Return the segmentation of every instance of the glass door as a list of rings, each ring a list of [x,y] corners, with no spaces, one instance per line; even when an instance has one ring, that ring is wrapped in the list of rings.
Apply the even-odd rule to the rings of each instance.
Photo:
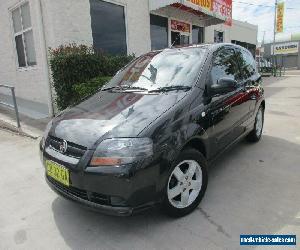
[[[190,44],[190,35],[186,35],[182,34],[180,36],[180,45],[185,45]]]

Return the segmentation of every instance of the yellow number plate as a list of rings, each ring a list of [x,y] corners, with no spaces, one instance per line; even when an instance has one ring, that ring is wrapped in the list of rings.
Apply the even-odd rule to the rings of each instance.
[[[50,161],[46,161],[46,167],[47,175],[66,186],[70,186],[69,170],[58,164],[54,162]]]

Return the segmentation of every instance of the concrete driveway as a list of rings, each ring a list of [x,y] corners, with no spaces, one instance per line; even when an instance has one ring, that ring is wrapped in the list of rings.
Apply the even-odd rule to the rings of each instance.
[[[152,210],[138,216],[126,218],[109,217],[86,210],[71,202],[59,197],[46,186],[43,175],[43,169],[39,161],[37,141],[12,134],[4,131],[0,131],[0,249],[199,249],[249,249],[239,245],[239,234],[297,234],[299,243],[300,236],[300,76],[279,79],[269,78],[265,81],[267,101],[265,128],[262,141],[256,144],[242,142],[224,156],[210,169],[209,186],[205,197],[197,210],[189,216],[179,219],[172,219],[165,216],[157,210]],[[281,247],[269,247],[268,249],[284,249]]]

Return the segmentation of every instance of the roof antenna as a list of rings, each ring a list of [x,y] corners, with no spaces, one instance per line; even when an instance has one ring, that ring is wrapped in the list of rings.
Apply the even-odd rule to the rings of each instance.
[[[179,37],[176,37],[176,38],[172,44],[171,44],[170,48],[173,48],[174,45],[177,41]]]
[[[171,44],[170,48],[173,48],[174,44],[175,44],[176,40]]]

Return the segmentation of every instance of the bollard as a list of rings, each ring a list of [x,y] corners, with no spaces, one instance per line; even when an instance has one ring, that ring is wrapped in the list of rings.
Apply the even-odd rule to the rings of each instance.
[[[15,93],[15,88],[11,86],[5,85],[0,84],[0,87],[8,89],[12,90],[11,91],[11,93],[13,101],[13,105],[3,102],[0,101],[0,104],[14,109],[15,111],[17,126],[19,128],[21,127],[19,113],[18,109],[17,104]]]

